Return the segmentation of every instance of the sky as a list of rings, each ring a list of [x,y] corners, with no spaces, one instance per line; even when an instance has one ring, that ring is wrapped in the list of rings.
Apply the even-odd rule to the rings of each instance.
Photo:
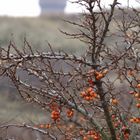
[[[39,5],[39,0],[0,0],[0,16],[6,16],[23,17],[23,16],[30,17],[39,16],[41,12],[41,9]],[[83,8],[77,4],[73,4],[69,1],[71,1],[73,2],[77,0],[68,0],[65,8],[65,13],[74,13],[81,12],[85,9]],[[138,7],[140,4],[140,3],[138,5],[138,3],[140,0],[118,0],[122,5],[122,6],[126,6],[128,1],[129,1],[129,6]],[[109,4],[111,4],[113,0],[100,0],[102,1],[102,5],[105,5],[107,9],[108,7],[109,9]],[[137,2],[135,1],[139,1]]]
[[[23,16],[27,16],[32,17],[40,15],[41,11],[39,4],[39,0],[0,0],[0,16],[12,16],[16,17]]]
[[[74,2],[78,0],[68,0],[67,3],[65,10],[66,13],[78,13],[83,11],[84,10],[86,9],[82,8],[81,7],[81,6],[77,4],[73,3],[70,2]],[[134,8],[140,7],[140,0],[118,0],[118,2],[122,4],[120,5],[124,7],[128,5],[128,1],[129,2],[129,6],[132,7],[136,7]],[[112,0],[101,0],[102,3],[100,4],[105,5],[106,8],[109,8],[109,5],[114,1]],[[96,9],[97,11],[97,8]]]

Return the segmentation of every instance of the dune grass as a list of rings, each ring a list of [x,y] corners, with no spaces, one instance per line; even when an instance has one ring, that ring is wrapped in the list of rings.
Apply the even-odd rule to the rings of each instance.
[[[48,42],[56,49],[62,49],[70,53],[76,53],[83,50],[84,46],[84,44],[79,41],[70,39],[61,33],[59,30],[60,29],[64,31],[72,32],[76,29],[71,28],[73,27],[61,19],[65,19],[65,16],[63,15],[47,15],[37,18],[16,18],[0,17],[0,46],[4,47],[7,46],[8,46],[10,40],[14,41],[17,47],[22,48],[24,44],[23,43],[24,38],[26,37],[26,38],[31,45],[32,45],[34,49],[39,49],[45,51],[47,50],[47,42]]]
[[[34,49],[34,50],[47,51],[48,49],[47,42],[49,42],[55,50],[63,50],[69,53],[79,54],[79,53],[83,52],[84,45],[80,41],[68,39],[68,37],[67,37],[61,33],[60,33],[59,29],[71,32],[75,30],[69,24],[65,23],[62,19],[66,18],[65,17],[64,15],[44,15],[38,18],[16,18],[4,17],[0,17],[0,47],[6,47],[10,44],[9,43],[11,39],[19,49],[23,49],[22,48],[24,44],[24,38],[28,39],[27,40]],[[47,120],[47,114],[39,108],[38,108],[34,105],[28,104],[19,97],[15,90],[12,89],[8,90],[9,86],[12,86],[8,84],[10,83],[2,83],[3,79],[0,79],[0,111],[0,118],[1,124],[5,122],[11,121],[14,122],[39,122]],[[11,93],[13,98],[11,100]]]

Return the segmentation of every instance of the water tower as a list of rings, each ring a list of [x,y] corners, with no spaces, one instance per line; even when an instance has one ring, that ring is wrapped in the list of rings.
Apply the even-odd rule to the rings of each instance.
[[[43,14],[47,12],[64,12],[65,7],[66,5],[66,1],[68,0],[40,0],[40,6],[42,10],[42,12]]]

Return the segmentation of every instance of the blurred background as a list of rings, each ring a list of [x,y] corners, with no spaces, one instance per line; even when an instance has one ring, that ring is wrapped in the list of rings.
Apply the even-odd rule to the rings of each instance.
[[[0,47],[6,48],[9,44],[11,39],[19,49],[22,49],[24,42],[25,37],[29,43],[33,48],[35,50],[44,51],[48,51],[47,41],[53,46],[54,50],[63,50],[69,53],[74,54],[79,54],[83,52],[84,44],[76,40],[72,40],[68,37],[59,32],[60,29],[64,31],[73,32],[76,30],[72,26],[67,23],[63,21],[63,19],[76,20],[76,15],[72,14],[65,14],[66,0],[0,0]],[[11,122],[17,122],[36,123],[47,122],[47,113],[35,105],[27,103],[21,99],[16,90],[9,79],[4,77],[0,77],[0,124]]]
[[[75,14],[84,10],[80,8],[79,5],[75,5],[66,0],[0,0],[0,47],[7,47],[11,39],[19,49],[22,49],[24,42],[25,37],[29,43],[33,48],[35,50],[44,51],[48,51],[47,41],[53,46],[54,50],[63,50],[71,54],[81,55],[86,48],[84,44],[77,40],[71,40],[70,37],[64,35],[58,30],[61,30],[72,33],[77,30],[71,25],[63,21],[63,19],[74,21],[76,21],[80,14]],[[16,90],[9,79],[4,77],[0,77],[0,120],[1,124],[7,122],[14,122],[39,123],[47,121],[47,115],[45,111],[39,108],[32,104],[27,103],[21,99]],[[138,5],[135,0],[126,0],[123,6],[129,5],[134,6]],[[108,0],[108,3],[105,3],[105,0],[104,0],[104,4],[110,5],[109,4],[113,0]],[[115,32],[114,29],[115,24],[111,28],[112,32]],[[110,41],[111,44],[111,38]]]

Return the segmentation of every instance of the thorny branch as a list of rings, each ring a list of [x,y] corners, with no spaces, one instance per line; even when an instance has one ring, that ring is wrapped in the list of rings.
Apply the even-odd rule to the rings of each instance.
[[[42,134],[46,135],[53,140],[57,140],[57,139],[54,135],[47,131],[43,130],[40,129],[26,124],[22,125],[14,124],[8,124],[6,125],[2,125],[1,124],[0,129],[6,128],[7,129],[11,127],[25,128],[30,129],[33,131],[36,131]]]
[[[62,52],[55,52],[49,43],[50,52],[35,52],[26,39],[24,41],[26,47],[22,50],[19,50],[11,41],[7,49],[1,49],[0,60],[0,74],[9,77],[14,84],[22,98],[30,102],[36,103],[49,112],[56,111],[58,116],[60,112],[64,119],[57,117],[64,123],[69,122],[63,110],[71,109],[71,113],[76,112],[75,118],[70,120],[76,123],[74,124],[79,124],[81,120],[79,118],[84,119],[83,124],[75,126],[75,131],[70,135],[72,139],[82,137],[74,133],[74,132],[81,129],[85,131],[95,129],[99,132],[103,140],[107,140],[110,139],[115,140],[117,139],[116,130],[112,119],[112,115],[119,112],[121,117],[123,103],[121,100],[120,105],[121,109],[116,109],[111,104],[112,99],[124,96],[123,93],[128,92],[129,88],[137,91],[136,86],[139,82],[140,60],[139,46],[140,38],[140,27],[139,29],[140,14],[136,9],[132,9],[125,11],[129,9],[122,9],[117,1],[118,0],[114,0],[110,6],[110,11],[105,9],[101,4],[101,0],[79,0],[75,3],[81,4],[81,6],[85,6],[88,12],[82,14],[79,22],[66,21],[75,26],[78,32],[74,33],[69,33],[62,31],[61,32],[70,37],[83,41],[87,47],[85,54],[81,57]],[[82,93],[86,94],[91,88],[96,96],[95,100],[91,100],[83,95],[80,97]],[[127,103],[124,108],[126,114],[131,111],[129,105],[131,103]],[[138,72],[129,77],[128,73],[132,72],[133,69]],[[64,134],[64,130],[59,129],[57,130]],[[96,5],[99,9],[99,11],[95,11]],[[133,12],[133,16],[130,16],[129,12]],[[125,90],[120,90],[122,85]],[[119,17],[118,17],[117,13],[121,13]],[[107,132],[110,132],[109,137]],[[108,41],[109,38],[112,41]],[[122,84],[122,78],[124,83]]]

